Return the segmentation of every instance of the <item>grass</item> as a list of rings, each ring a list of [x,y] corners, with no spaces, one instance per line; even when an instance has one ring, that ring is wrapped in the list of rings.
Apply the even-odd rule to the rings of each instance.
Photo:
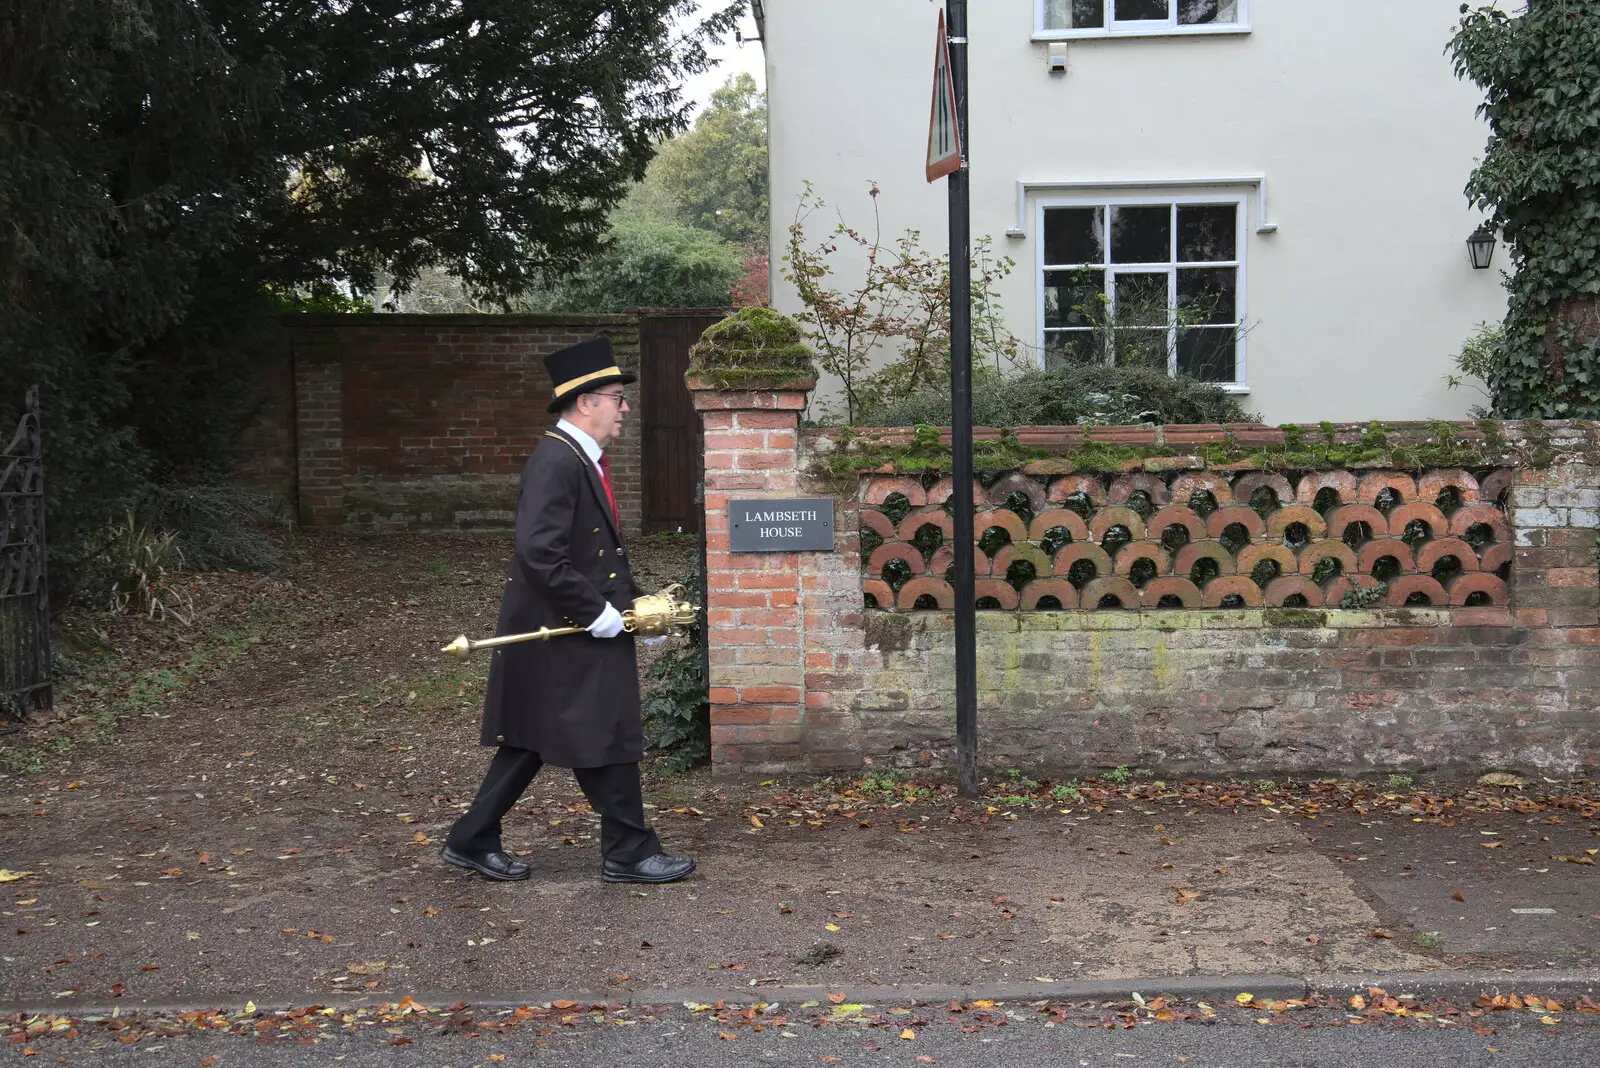
[[[1416,944],[1423,949],[1432,950],[1441,950],[1445,944],[1441,933],[1437,931],[1418,932],[1415,937]]]
[[[73,713],[37,731],[26,733],[22,742],[0,745],[0,777],[43,771],[49,760],[81,747],[111,744],[116,741],[119,723],[126,717],[166,718],[161,709],[168,699],[202,679],[239,661],[269,633],[281,634],[291,621],[279,606],[256,601],[241,625],[199,631],[185,656],[175,663],[142,667],[116,655],[77,681],[62,687],[57,708]]]
[[[427,714],[450,708],[475,708],[481,706],[487,681],[488,661],[481,659],[461,662],[407,676],[391,677],[358,693],[335,699],[313,707],[293,711],[280,722],[281,729],[301,739],[325,732],[348,733],[379,724],[375,717],[403,709]]]
[[[1387,785],[1389,789],[1397,791],[1410,788],[1413,784],[1413,779],[1411,776],[1402,774],[1390,774],[1387,779]]]

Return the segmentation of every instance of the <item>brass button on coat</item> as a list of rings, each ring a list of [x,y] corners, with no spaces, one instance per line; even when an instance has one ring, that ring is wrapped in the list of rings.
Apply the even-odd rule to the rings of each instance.
[[[606,554],[606,550],[602,549],[598,551],[598,556],[602,557]]]
[[[504,735],[496,735],[496,741],[503,744],[505,740]]]
[[[607,576],[611,579],[617,578],[617,573],[613,572]]]

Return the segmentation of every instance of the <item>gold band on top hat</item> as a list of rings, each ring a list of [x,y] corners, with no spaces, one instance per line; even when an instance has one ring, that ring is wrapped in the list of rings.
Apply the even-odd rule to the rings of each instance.
[[[560,397],[594,380],[606,377],[619,377],[624,373],[616,365],[611,367],[590,373],[564,383],[556,388],[554,395]]]

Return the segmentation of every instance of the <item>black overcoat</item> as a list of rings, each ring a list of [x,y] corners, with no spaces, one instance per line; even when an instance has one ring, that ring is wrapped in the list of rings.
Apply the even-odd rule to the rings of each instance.
[[[628,565],[625,542],[614,520],[597,470],[574,439],[553,428],[527,461],[521,478],[516,516],[515,551],[509,564],[496,635],[593,623],[608,602],[625,611],[640,592]],[[496,648],[491,661],[481,743],[533,750],[547,763],[562,767],[583,768],[640,761],[644,752],[634,636],[625,633],[609,640],[578,634]]]

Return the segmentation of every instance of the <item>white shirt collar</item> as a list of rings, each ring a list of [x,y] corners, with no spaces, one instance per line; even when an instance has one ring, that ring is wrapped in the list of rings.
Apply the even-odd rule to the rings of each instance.
[[[563,418],[558,421],[557,428],[575,440],[581,447],[592,463],[598,466],[602,451],[598,443],[589,435],[570,422]]]

